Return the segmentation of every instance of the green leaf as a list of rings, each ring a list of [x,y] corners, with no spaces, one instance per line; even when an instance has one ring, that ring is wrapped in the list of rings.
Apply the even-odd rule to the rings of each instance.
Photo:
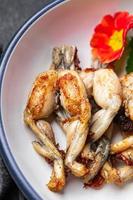
[[[129,48],[129,53],[126,65],[126,72],[128,73],[133,72],[133,37],[129,42],[128,46]]]
[[[122,56],[118,60],[114,61],[113,66],[114,64],[114,70],[119,77],[123,75],[123,72],[124,74],[126,69],[127,63],[127,58],[128,60],[130,50],[129,45],[131,39],[127,38],[126,45],[123,52]]]

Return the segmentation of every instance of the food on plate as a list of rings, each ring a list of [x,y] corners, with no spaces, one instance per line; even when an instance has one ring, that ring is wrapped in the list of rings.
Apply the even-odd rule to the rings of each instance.
[[[44,72],[39,75],[38,76],[33,84],[32,89],[29,95],[28,99],[24,113],[24,119],[25,123],[29,126],[40,141],[41,146],[39,143],[35,145],[33,142],[33,144],[36,149],[40,149],[41,152],[42,150],[46,158],[54,160],[53,161],[53,169],[50,181],[48,184],[49,189],[53,191],[61,191],[65,184],[65,176],[63,159],[61,154],[55,144],[55,141],[53,141],[53,138],[49,137],[51,133],[47,133],[52,130],[51,129],[48,124],[44,126],[44,123],[43,126],[43,131],[42,129],[42,125],[40,128],[39,122],[37,125],[37,121],[41,119],[45,120],[52,113],[56,107],[56,82],[58,77],[57,72],[56,70],[50,70],[46,72]],[[44,150],[41,149],[43,148]]]
[[[84,177],[84,183],[87,184],[94,179],[99,172],[102,167],[107,159],[109,154],[110,148],[110,139],[106,136],[108,135],[104,135],[104,136],[101,137],[103,138],[100,138],[98,145],[96,149],[96,151],[94,151],[94,157],[92,161],[89,166],[89,173],[85,176]]]
[[[120,153],[116,154],[115,158],[116,156],[116,159],[123,160],[121,161],[125,162],[125,164],[132,166],[133,166],[133,148],[132,147]]]
[[[112,121],[119,109],[121,105],[121,88],[119,80],[117,76],[112,69],[100,69],[96,71],[95,72],[95,73],[93,81],[93,94],[95,101],[101,108],[99,111],[94,114],[92,118],[91,123],[90,131],[92,135],[91,136],[92,140],[95,141],[97,140],[103,135],[110,125]]]
[[[80,72],[79,72],[87,90],[88,96],[92,95],[93,96],[95,101],[100,108],[102,108],[95,113],[92,118],[90,128],[91,135],[92,140],[96,141],[97,140],[103,135],[110,125],[113,119],[117,113],[121,105],[121,87],[119,79],[113,70],[109,68],[110,69],[96,69],[98,70],[90,69],[86,69]]]
[[[45,158],[52,168],[52,174],[47,187],[54,192],[59,192],[63,190],[66,184],[67,175],[71,174],[79,178],[83,183],[85,187],[99,188],[106,183],[113,183],[117,185],[122,185],[128,181],[133,179],[133,99],[133,67],[129,61],[131,57],[124,61],[128,63],[128,70],[125,70],[122,78],[115,68],[122,69],[120,59],[123,59],[123,55],[128,43],[130,47],[130,57],[132,54],[132,40],[127,33],[133,26],[133,16],[126,12],[118,12],[113,15],[108,15],[104,16],[100,24],[96,25],[90,44],[92,48],[92,63],[91,68],[81,69],[76,47],[69,45],[63,45],[59,47],[54,47],[52,53],[52,63],[49,70],[38,75],[33,84],[24,112],[24,122],[28,125],[35,135],[37,139],[32,143],[35,150],[38,154]],[[48,119],[53,114],[53,119],[60,125],[66,137],[66,148],[62,150],[56,140],[52,127]],[[120,128],[122,138],[120,142],[112,142],[112,138],[117,136],[114,133],[114,123]],[[125,52],[129,54],[128,50]],[[121,163],[124,165],[119,165]]]
[[[76,54],[76,48],[70,46],[70,47],[66,46],[62,46],[62,47],[54,49],[52,54],[56,53],[54,57],[57,57],[57,60],[62,60],[59,62],[63,65],[60,68],[60,64],[56,69],[58,72],[57,89],[59,96],[59,100],[61,109],[59,108],[57,112],[59,122],[66,134],[67,142],[66,155],[65,160],[65,164],[71,171],[75,176],[81,177],[88,173],[88,169],[82,164],[77,162],[76,159],[82,150],[85,144],[89,129],[89,124],[91,116],[91,107],[87,95],[85,87],[78,73],[75,69],[74,61],[74,57]]]
[[[122,185],[126,182],[133,179],[133,167],[131,166],[124,166],[114,167],[107,161],[104,165],[101,171],[101,174],[103,178],[104,178],[106,183],[113,183],[118,185]]]
[[[129,136],[122,140],[117,143],[111,145],[111,154],[113,154],[125,151],[127,149],[133,146],[133,135],[132,135],[130,136]]]

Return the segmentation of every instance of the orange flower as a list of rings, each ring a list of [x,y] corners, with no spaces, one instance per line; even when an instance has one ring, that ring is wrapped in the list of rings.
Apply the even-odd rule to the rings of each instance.
[[[92,52],[94,57],[99,59],[102,63],[109,63],[115,60],[120,58],[123,52],[125,46],[127,31],[131,28],[133,27],[133,15],[129,15],[129,13],[127,12],[118,12],[113,15],[114,16],[108,15],[104,16],[100,24],[97,25],[94,31],[94,34],[91,40],[90,44],[92,48]]]

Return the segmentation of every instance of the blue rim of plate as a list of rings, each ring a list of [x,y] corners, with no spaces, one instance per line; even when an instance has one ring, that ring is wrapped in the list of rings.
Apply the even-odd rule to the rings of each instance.
[[[2,84],[5,70],[6,70],[7,63],[9,59],[12,52],[16,46],[18,42],[28,28],[38,19],[45,13],[59,4],[65,1],[66,0],[56,0],[51,3],[47,4],[44,8],[39,11],[28,20],[24,23],[24,25],[20,28],[11,41],[8,46],[6,50],[2,55],[1,59],[0,76],[0,153],[12,177],[21,191],[22,191],[26,198],[30,200],[44,200],[39,195],[33,188],[23,174],[19,168],[11,152],[10,148],[8,144],[7,138],[6,138],[2,120],[1,105],[2,107]]]

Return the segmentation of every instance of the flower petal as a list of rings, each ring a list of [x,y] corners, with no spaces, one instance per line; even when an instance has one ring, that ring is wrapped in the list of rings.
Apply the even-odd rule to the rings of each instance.
[[[110,15],[105,15],[102,20],[101,23],[102,25],[107,26],[114,27],[114,20],[112,16]]]
[[[129,16],[129,13],[127,12],[120,12],[116,14],[114,18],[115,20],[115,28],[118,30],[123,29],[127,29],[129,24],[131,23],[132,20],[133,22],[133,16]]]
[[[108,38],[106,34],[102,33],[96,33],[92,39],[91,38],[90,45],[95,48],[101,48],[99,47],[103,48],[106,48],[108,42]]]
[[[102,63],[110,63],[114,61],[115,60],[120,58],[121,54],[122,51],[113,52],[111,49],[111,48],[106,51],[102,49],[98,49],[94,48],[93,50],[92,48],[92,53],[94,57],[99,59]]]
[[[95,31],[95,32],[107,34],[108,36],[112,36],[111,35],[113,31],[113,29],[109,26],[105,26],[102,24],[100,24],[96,26]]]

